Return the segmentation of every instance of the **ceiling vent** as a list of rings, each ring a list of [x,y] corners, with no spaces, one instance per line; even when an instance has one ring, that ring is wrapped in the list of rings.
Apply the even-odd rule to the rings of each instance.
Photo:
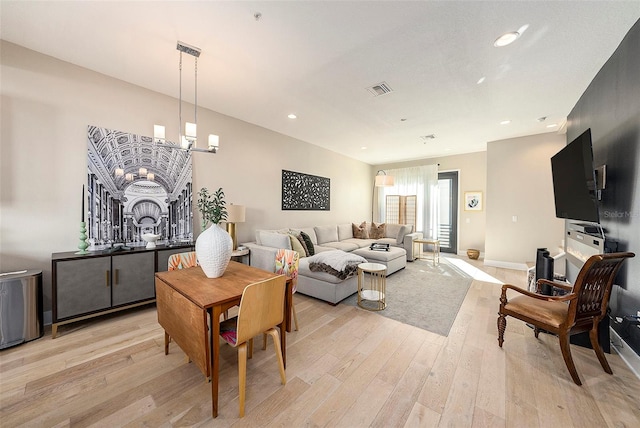
[[[425,144],[429,141],[435,139],[435,134],[430,134],[428,135],[420,136],[420,138],[423,142]]]
[[[388,85],[385,81],[367,88],[366,89],[376,97],[379,96],[387,94],[393,92],[393,91]]]

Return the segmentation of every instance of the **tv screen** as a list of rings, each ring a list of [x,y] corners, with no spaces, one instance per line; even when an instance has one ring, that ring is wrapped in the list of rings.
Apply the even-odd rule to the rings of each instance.
[[[595,170],[593,164],[593,155],[590,129],[588,129],[551,158],[556,217],[561,218],[599,223],[599,217],[596,191]]]

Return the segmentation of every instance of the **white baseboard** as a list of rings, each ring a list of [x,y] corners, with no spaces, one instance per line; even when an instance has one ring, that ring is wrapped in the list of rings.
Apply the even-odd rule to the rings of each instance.
[[[618,334],[614,329],[610,327],[610,331],[611,339],[615,339],[610,341],[612,346],[616,352],[620,355],[622,359],[637,377],[640,379],[640,356],[634,352],[634,351]]]
[[[520,263],[508,262],[493,260],[486,260],[485,258],[484,263],[485,265],[490,266],[509,269],[525,271],[528,269],[526,263]]]

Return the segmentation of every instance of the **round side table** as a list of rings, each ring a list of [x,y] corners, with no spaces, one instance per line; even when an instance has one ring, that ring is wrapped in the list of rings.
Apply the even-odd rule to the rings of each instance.
[[[386,272],[387,268],[384,264],[376,263],[362,263],[358,265],[358,298],[357,305],[364,309],[374,311],[379,311],[385,309],[386,305]]]

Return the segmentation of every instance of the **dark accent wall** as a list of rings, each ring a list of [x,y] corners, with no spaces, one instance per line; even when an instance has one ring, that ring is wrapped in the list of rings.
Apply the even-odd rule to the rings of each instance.
[[[602,198],[599,206],[601,223],[606,232],[606,238],[617,245],[617,251],[633,251],[637,256],[627,261],[618,275],[611,296],[610,306],[612,318],[634,315],[640,310],[640,29],[640,19],[634,25],[611,57],[598,73],[568,116],[567,141],[571,141],[587,129],[591,127],[595,167],[606,164],[606,187],[602,192]],[[640,329],[626,322],[620,324],[612,323],[615,330],[634,350],[636,354],[640,354]]]

